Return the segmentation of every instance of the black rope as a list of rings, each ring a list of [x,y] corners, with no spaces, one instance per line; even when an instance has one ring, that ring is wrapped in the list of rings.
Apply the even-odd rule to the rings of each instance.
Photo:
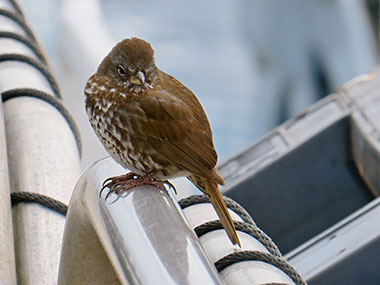
[[[82,153],[82,145],[79,130],[74,120],[71,115],[62,103],[57,98],[42,91],[35,89],[23,88],[18,89],[14,89],[6,91],[2,93],[2,98],[3,102],[4,102],[10,99],[23,96],[28,97],[32,97],[40,99],[50,104],[56,108],[60,112],[67,122],[71,129],[75,138],[79,153],[80,157]]]
[[[224,257],[218,260],[215,265],[219,273],[227,267],[240,262],[247,261],[261,261],[272,265],[278,268],[288,275],[294,282],[295,284],[300,285],[306,285],[306,283],[296,270],[288,263],[284,259],[280,257],[274,256],[270,254],[257,251],[238,251],[240,252],[235,252]]]
[[[247,211],[239,204],[235,201],[225,196],[223,196],[224,199],[228,208],[230,209],[240,216],[245,222],[253,225],[255,224],[253,220]],[[192,195],[192,196],[184,198],[179,201],[179,205],[181,206],[182,210],[186,208],[197,204],[206,203],[210,203],[209,198],[205,195]]]
[[[23,14],[16,14],[10,11],[3,9],[0,8],[0,15],[4,16],[11,19],[19,25],[31,39],[32,41],[36,42],[36,39],[32,31],[26,24],[22,15]],[[21,9],[20,10],[21,12]]]
[[[33,66],[43,74],[50,85],[56,97],[39,90],[28,88],[19,88],[2,92],[2,98],[3,102],[10,99],[22,96],[29,96],[43,100],[56,108],[63,116],[69,125],[75,137],[79,153],[81,156],[81,142],[79,132],[75,122],[65,107],[57,98],[61,99],[59,88],[54,78],[48,69],[46,60],[39,48],[35,37],[32,31],[25,22],[24,16],[22,11],[16,0],[9,0],[9,2],[13,7],[15,9],[16,13],[0,8],[0,15],[9,18],[18,24],[25,32],[27,37],[12,32],[0,31],[0,37],[5,38],[10,38],[21,42],[31,49],[33,52],[41,62],[27,56],[19,54],[4,54],[0,55],[0,62],[5,61],[18,61],[27,63]],[[67,205],[43,194],[21,191],[11,193],[11,200],[12,206],[19,203],[36,203],[53,210],[65,216],[66,216],[68,207]]]
[[[18,14],[23,17],[23,13],[22,10],[19,5],[17,1],[15,0],[8,0],[9,2],[14,8]]]
[[[262,230],[257,227],[248,212],[232,199],[224,197],[228,208],[232,210],[240,216],[245,222],[234,221],[235,226],[237,231],[243,232],[251,236],[261,243],[270,253],[255,251],[245,251],[235,252],[222,258],[215,263],[216,268],[220,272],[227,267],[233,264],[244,261],[254,260],[266,262],[278,268],[288,275],[296,284],[306,284],[305,282],[296,270],[284,260],[278,248],[275,244]],[[221,230],[223,227],[219,220],[207,222],[198,226],[194,229],[198,237],[215,230]],[[184,209],[193,205],[204,203],[209,203],[209,198],[205,195],[194,195],[180,200],[179,203],[182,209]],[[282,283],[269,283],[266,285],[282,285]]]
[[[60,99],[61,99],[61,95],[59,89],[59,88],[54,78],[50,72],[47,68],[45,64],[43,64],[36,60],[27,56],[19,54],[1,54],[0,57],[0,62],[5,61],[18,61],[27,63],[33,66],[43,74],[49,83],[56,96]]]
[[[265,283],[260,285],[290,285],[287,283],[282,283],[272,282],[270,283]]]
[[[236,230],[242,232],[246,233],[250,235],[256,239],[267,248],[269,252],[275,256],[281,257],[281,254],[278,248],[272,240],[261,230],[255,226],[243,222],[235,221],[234,222]],[[211,221],[197,226],[194,230],[199,238],[200,237],[205,234],[212,231],[217,230],[223,229],[223,227],[219,220]]]
[[[66,216],[68,207],[67,205],[59,201],[47,196],[42,194],[22,191],[20,192],[15,192],[11,193],[11,200],[12,206],[19,203],[23,202],[24,203],[35,203],[43,206],[55,211],[56,212],[64,216]]]
[[[16,40],[22,43],[31,49],[36,56],[44,63],[46,64],[47,62],[44,56],[40,50],[34,42],[27,38],[23,36],[12,32],[0,31],[0,38],[8,38]]]

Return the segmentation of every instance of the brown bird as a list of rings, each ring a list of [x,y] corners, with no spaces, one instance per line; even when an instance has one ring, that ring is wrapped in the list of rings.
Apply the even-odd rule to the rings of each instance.
[[[206,115],[196,96],[186,87],[174,78],[156,67],[154,57],[154,52],[150,44],[142,39],[132,38],[123,40],[115,46],[100,64],[95,74],[90,77],[85,88],[86,102],[86,108],[92,127],[110,155],[121,165],[132,172],[125,175],[110,178],[106,180],[104,186],[112,192],[119,194],[139,185],[149,184],[161,187],[169,178],[185,176],[196,186],[209,197],[231,242],[240,246],[240,242],[232,219],[218,188],[218,184],[224,185],[224,181],[216,171],[217,154],[214,148],[211,129]]]

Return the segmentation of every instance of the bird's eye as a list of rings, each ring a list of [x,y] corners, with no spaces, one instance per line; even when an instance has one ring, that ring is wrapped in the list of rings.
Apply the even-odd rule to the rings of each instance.
[[[124,67],[122,65],[118,65],[117,67],[117,71],[120,76],[124,77],[126,75],[126,71]]]

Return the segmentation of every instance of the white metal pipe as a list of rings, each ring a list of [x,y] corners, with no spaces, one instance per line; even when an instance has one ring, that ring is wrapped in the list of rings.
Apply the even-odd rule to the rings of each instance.
[[[26,36],[26,32],[21,28],[19,24],[18,24],[14,21],[8,17],[4,16],[5,15],[0,15],[0,26],[2,31],[13,32],[21,35]],[[5,0],[0,0],[0,3],[3,3],[4,1]]]
[[[284,272],[273,265],[259,261],[244,261],[229,266],[220,273],[222,279],[225,284],[258,284],[275,283],[294,284],[291,278]],[[265,253],[270,253],[264,244],[249,234],[237,230],[242,247],[241,249],[232,245],[223,229],[219,229],[208,232],[200,237],[201,244],[210,260],[214,263],[226,256],[232,253],[242,250],[248,250],[257,251]],[[206,222],[218,219],[210,203],[202,203],[189,206],[184,209],[184,213],[191,226],[194,228]],[[229,209],[230,214],[235,221],[243,221],[236,213]]]
[[[11,3],[9,2],[11,1],[0,1],[0,9],[13,10],[13,7]]]
[[[220,274],[225,284],[238,285],[244,285],[248,284],[252,285],[271,284],[287,284],[291,285],[295,284],[292,279],[288,276],[282,271],[274,266],[264,262],[258,261],[244,261],[232,265],[223,270]]]
[[[26,96],[8,99],[3,105],[5,122],[10,187],[12,192],[25,191],[41,193],[67,203],[74,185],[80,173],[79,155],[76,142],[72,132],[66,120],[55,107],[40,99],[30,97]],[[17,279],[17,284],[55,284],[57,280],[58,265],[64,222],[64,217],[50,210],[35,204],[19,203],[13,207],[14,250],[13,245],[8,245],[7,254],[1,254],[2,246],[6,241],[1,238],[0,254],[2,258],[9,258],[9,281],[16,280],[11,270],[13,253],[15,252]],[[44,75],[36,68],[24,62],[6,60],[0,63],[0,93],[16,88],[33,88],[53,95],[52,89]],[[1,54],[9,53],[22,55],[37,59],[28,47],[16,40],[7,38],[0,38]],[[0,14],[0,30],[27,36],[18,23]],[[8,208],[2,203],[9,202],[9,191],[7,187],[8,183],[4,182],[2,195],[7,195],[1,199],[0,212]],[[0,167],[7,161],[2,159]],[[0,272],[1,278],[8,278]],[[0,0],[1,8],[4,1]],[[1,229],[7,229],[5,224]],[[6,269],[1,265],[0,270]]]
[[[20,97],[6,101],[4,107],[10,178],[11,191],[28,191],[41,193],[67,203],[75,183],[80,173],[79,157],[76,142],[66,121],[54,107],[42,100],[26,97]],[[55,284],[57,279],[58,265],[64,222],[64,217],[50,210],[35,204],[28,204],[20,203],[14,207],[13,212],[14,223],[17,273],[18,283],[23,284]]]
[[[52,88],[44,75],[37,69],[33,66],[25,62],[10,60],[0,62],[0,93],[11,89],[20,88],[34,88],[54,95]],[[3,37],[5,38],[0,38],[0,55],[7,54],[17,54],[29,57],[35,60],[38,60],[37,56],[31,51],[31,49],[22,43],[14,39]],[[12,20],[4,16],[0,15],[0,31],[11,32],[27,37],[25,31],[17,24]],[[0,0],[0,6],[5,1]]]
[[[17,88],[34,88],[52,94],[54,94],[46,78],[36,68],[32,66],[27,63],[15,61],[5,61],[0,63],[0,93],[9,90]]]
[[[10,201],[10,192],[9,185],[8,166],[4,120],[2,105],[0,103],[0,182],[1,186],[0,197],[0,284],[16,284],[16,277],[15,262],[14,247],[12,223],[12,215]]]
[[[192,228],[196,228],[196,227],[209,221],[216,220],[220,219],[219,218],[216,213],[213,207],[210,203],[200,203],[185,208],[183,211],[189,222]],[[243,222],[242,218],[232,210],[228,209],[231,216],[235,221],[239,221]]]
[[[38,59],[35,53],[28,47],[23,43],[19,41],[17,41],[11,38],[1,37],[0,38],[0,54],[7,54],[12,53],[23,54],[28,56],[37,60]]]
[[[113,203],[116,195],[112,195],[105,203],[104,197],[99,198],[99,192],[103,182],[106,178],[125,173],[123,169],[110,158],[98,162],[89,168],[79,181],[77,185],[71,200],[66,224],[59,276],[59,284],[100,284],[117,283],[115,273],[122,284],[221,284],[213,264],[208,260],[199,244],[198,240],[185,221],[184,217],[177,204],[169,193],[151,186],[145,186],[131,189],[126,196]]]
[[[241,251],[237,248],[232,246],[230,241],[224,236],[226,235],[223,229],[212,231],[200,237],[201,244],[209,258],[214,263],[220,259],[234,252]],[[239,238],[241,242],[243,250],[253,250],[262,252],[269,253],[265,246],[256,239],[249,235],[245,233],[238,231]]]

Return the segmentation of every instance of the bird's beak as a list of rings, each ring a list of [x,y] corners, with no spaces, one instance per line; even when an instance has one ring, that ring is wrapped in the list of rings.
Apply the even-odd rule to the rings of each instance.
[[[144,85],[145,83],[145,75],[142,71],[138,71],[135,75],[130,78],[130,82],[133,84],[140,85]]]

